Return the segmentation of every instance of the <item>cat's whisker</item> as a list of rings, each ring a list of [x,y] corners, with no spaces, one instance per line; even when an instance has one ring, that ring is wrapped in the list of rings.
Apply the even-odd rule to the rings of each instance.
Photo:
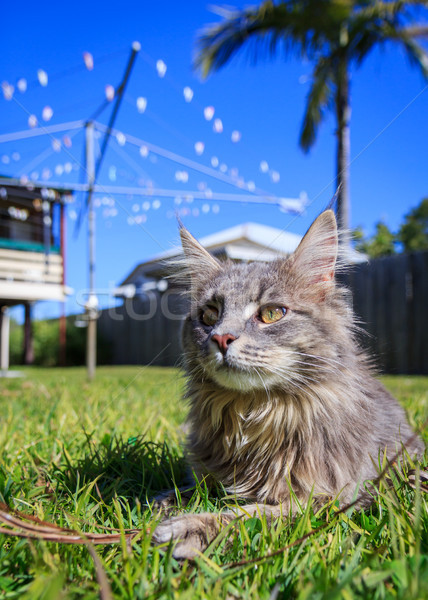
[[[256,366],[264,369],[270,373],[274,374],[278,376],[285,382],[291,384],[296,379],[303,383],[311,382],[316,383],[318,381],[304,373],[299,374],[298,372],[294,371],[291,377],[287,376],[286,375],[283,369],[282,370],[279,366],[275,366],[266,362],[259,361]]]
[[[337,365],[342,368],[345,369],[347,368],[345,364],[341,361],[331,358],[323,356],[306,353],[299,351],[293,351],[295,350],[291,351],[301,356],[305,356],[311,358],[313,358],[321,362],[325,362],[325,363],[333,365]]]
[[[270,393],[268,388],[262,376],[256,366],[254,369],[257,374],[259,377],[266,392],[268,398],[270,401]]]

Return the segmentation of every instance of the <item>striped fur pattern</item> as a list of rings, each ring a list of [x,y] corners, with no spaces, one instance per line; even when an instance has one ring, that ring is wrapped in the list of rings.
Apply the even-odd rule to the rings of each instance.
[[[305,503],[312,491],[318,503],[337,496],[345,503],[351,499],[366,479],[375,479],[379,456],[385,452],[389,458],[413,435],[402,408],[374,377],[367,357],[356,342],[354,320],[346,290],[335,282],[338,259],[338,237],[334,214],[327,210],[317,218],[293,255],[272,263],[237,264],[232,262],[220,263],[201,247],[186,229],[181,230],[185,259],[179,274],[186,280],[191,300],[191,311],[184,324],[183,343],[186,369],[188,376],[187,397],[190,403],[188,453],[191,466],[198,476],[221,482],[229,492],[248,499],[253,503],[242,509],[247,515],[262,510],[273,517],[290,510],[290,487],[300,502]],[[235,514],[223,514],[220,518],[213,515],[183,515],[161,522],[156,532],[157,542],[176,539],[175,554],[178,558],[193,556],[217,534],[221,522],[228,522]],[[285,315],[273,323],[264,323],[260,317],[263,307],[281,307]],[[410,454],[422,454],[424,445],[418,437],[406,448]],[[207,309],[218,317],[215,323],[206,325],[204,314]],[[217,340],[228,338],[227,346],[222,348]],[[367,493],[360,504],[368,503],[370,497]]]

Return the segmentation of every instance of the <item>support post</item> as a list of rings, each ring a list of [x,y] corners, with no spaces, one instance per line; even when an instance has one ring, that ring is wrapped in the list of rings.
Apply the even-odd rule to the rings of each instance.
[[[59,321],[59,362],[60,366],[66,366],[66,325],[65,304],[64,300],[61,304],[61,313]],[[65,208],[61,197],[60,212],[60,252],[62,260],[62,283],[63,289],[65,289],[66,271],[66,254],[65,249],[66,241],[65,234],[66,236],[65,225]]]
[[[9,367],[9,345],[10,323],[8,307],[4,306],[0,308],[0,371],[7,371]]]
[[[87,376],[90,381],[94,378],[96,366],[96,342],[97,334],[96,323],[98,308],[98,301],[95,292],[95,212],[93,202],[93,189],[95,181],[94,131],[94,126],[93,122],[88,122],[86,126],[86,168],[88,180],[88,246],[89,268],[89,293],[86,305],[87,323],[87,343],[86,354]]]
[[[32,325],[31,312],[31,305],[28,301],[24,305],[25,310],[24,331],[24,336],[23,361],[25,365],[32,365],[34,361],[33,329]]]

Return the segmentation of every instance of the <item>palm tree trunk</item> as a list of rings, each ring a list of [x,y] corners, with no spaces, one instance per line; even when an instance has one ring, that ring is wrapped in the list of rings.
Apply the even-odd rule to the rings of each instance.
[[[351,111],[350,102],[348,65],[346,56],[343,56],[338,69],[338,74],[336,100],[337,136],[336,182],[337,196],[337,206],[336,211],[339,228],[344,232],[342,240],[344,244],[348,245],[350,240],[349,230],[350,228],[350,188],[349,184],[350,176],[350,121]]]

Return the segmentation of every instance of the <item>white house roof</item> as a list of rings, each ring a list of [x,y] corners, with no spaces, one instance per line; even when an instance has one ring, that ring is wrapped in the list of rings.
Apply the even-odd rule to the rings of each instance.
[[[239,242],[247,241],[266,248],[281,254],[289,254],[295,250],[301,239],[301,236],[272,227],[255,223],[246,223],[212,234],[201,239],[200,242],[204,247],[211,251],[228,244]]]
[[[302,236],[288,232],[272,227],[255,223],[245,223],[209,235],[199,239],[200,244],[213,254],[222,254],[231,259],[249,261],[270,261],[282,255],[287,255],[293,252],[299,244]],[[182,253],[181,246],[176,246],[153,257],[137,265],[121,284],[123,286],[132,283],[143,276],[150,277],[151,273],[163,264],[166,260]]]

